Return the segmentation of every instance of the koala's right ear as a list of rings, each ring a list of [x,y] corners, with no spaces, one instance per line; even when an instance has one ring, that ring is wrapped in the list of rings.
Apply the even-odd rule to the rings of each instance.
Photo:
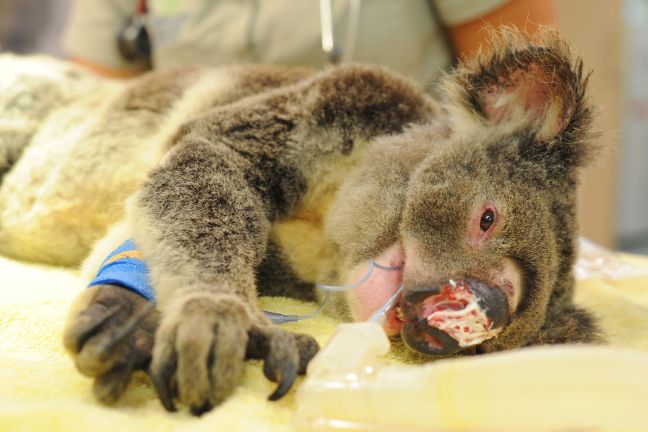
[[[573,60],[569,48],[557,31],[548,28],[543,30],[534,38],[510,28],[491,30],[491,45],[474,58],[465,60],[443,81],[441,90],[445,97],[444,101],[451,118],[453,130],[458,133],[475,128],[495,126],[500,130],[513,131],[524,131],[533,137],[524,150],[531,157],[548,154],[555,150],[561,153],[560,158],[572,166],[580,166],[589,160],[593,152],[591,133],[592,112],[585,95],[589,74],[584,74],[581,59]]]

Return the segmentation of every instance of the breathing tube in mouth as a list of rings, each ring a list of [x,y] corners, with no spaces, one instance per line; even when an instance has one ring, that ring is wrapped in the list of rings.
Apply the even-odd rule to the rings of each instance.
[[[475,278],[467,277],[466,278],[441,280],[423,289],[411,290],[405,293],[402,300],[403,313],[410,318],[404,325],[401,332],[404,342],[413,350],[430,355],[448,355],[453,354],[465,348],[477,345],[484,341],[497,336],[509,322],[510,314],[507,297],[501,290]]]
[[[105,284],[121,286],[143,297],[150,301],[155,302],[155,291],[150,283],[149,270],[137,246],[131,238],[123,243],[116,249],[103,261],[94,279],[90,282],[89,287]],[[324,297],[317,309],[310,313],[303,315],[290,315],[267,311],[263,311],[267,318],[275,324],[281,324],[289,322],[295,322],[312,318],[321,312],[328,303],[331,292],[342,292],[356,289],[368,280],[376,269],[387,271],[399,271],[401,266],[384,266],[369,258],[367,272],[353,284],[343,285],[316,284],[315,287],[324,291]],[[370,320],[377,321],[385,319],[387,313],[394,305],[398,296],[402,290],[402,285],[387,301],[383,306],[376,311]]]

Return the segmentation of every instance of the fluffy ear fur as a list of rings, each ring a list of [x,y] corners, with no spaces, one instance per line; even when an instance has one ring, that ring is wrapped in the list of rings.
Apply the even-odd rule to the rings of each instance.
[[[545,157],[553,153],[562,164],[572,167],[585,165],[592,158],[594,151],[591,129],[592,111],[585,96],[589,74],[583,72],[582,62],[580,58],[573,59],[567,44],[555,30],[545,28],[534,38],[514,29],[506,28],[495,30],[490,28],[492,44],[473,58],[466,59],[442,82],[442,92],[456,132],[492,126],[506,133],[521,132],[530,135],[524,146],[520,146],[520,153],[530,158]]]

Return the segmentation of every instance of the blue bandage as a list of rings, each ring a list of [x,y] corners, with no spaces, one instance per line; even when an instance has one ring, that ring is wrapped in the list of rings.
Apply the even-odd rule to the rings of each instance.
[[[108,284],[121,286],[153,302],[155,301],[155,293],[149,279],[149,271],[146,264],[143,260],[140,252],[135,244],[132,240],[127,240],[106,258],[99,269],[95,278],[89,285],[89,287],[97,285]]]

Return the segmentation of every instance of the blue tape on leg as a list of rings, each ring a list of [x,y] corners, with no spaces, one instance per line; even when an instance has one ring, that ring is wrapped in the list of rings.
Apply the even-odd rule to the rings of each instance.
[[[103,284],[108,284],[121,286],[145,298],[150,301],[155,302],[155,293],[152,285],[151,287],[148,267],[141,257],[140,251],[132,240],[127,240],[108,256],[101,266],[95,278],[89,285],[89,287]]]

